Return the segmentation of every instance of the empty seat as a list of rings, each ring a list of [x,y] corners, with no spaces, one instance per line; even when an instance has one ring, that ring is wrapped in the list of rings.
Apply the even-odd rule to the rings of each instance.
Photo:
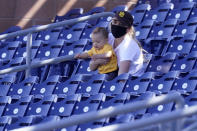
[[[196,105],[197,103],[197,91],[193,91],[191,94],[186,97],[185,96],[185,100],[186,106],[185,104],[186,108],[188,106]]]
[[[29,105],[26,112],[26,116],[34,115],[38,115],[47,116],[49,110],[51,106],[55,99],[55,96],[53,95],[44,96],[40,95],[35,95]]]
[[[175,60],[176,56],[176,53],[168,53],[170,54],[166,54],[165,56],[153,56],[151,61],[150,62],[148,66],[147,71],[159,72],[163,73],[167,73],[170,69],[172,65],[174,60]]]
[[[87,24],[88,23],[83,22],[85,23],[78,23],[74,25],[70,28],[66,29],[68,28],[63,28],[60,33],[58,39],[62,39],[67,41],[68,42],[72,42],[76,41],[80,39],[85,28]]]
[[[152,81],[151,80],[150,84],[148,88],[148,91],[156,92],[157,94],[164,93],[168,93],[171,89],[174,83],[175,79],[179,76],[179,72],[177,71],[171,71],[169,72],[164,75],[156,75]]]
[[[106,75],[104,74],[94,74],[96,75],[92,75],[90,79],[86,82],[81,82],[79,87],[76,93],[87,93],[93,95],[99,93],[100,90],[103,84],[103,83],[106,79]]]
[[[145,16],[145,15],[151,8],[152,7],[148,4],[141,4],[139,5],[130,11],[130,12],[132,15],[134,19],[134,23],[135,25],[140,24],[143,20]]]
[[[173,4],[171,3],[165,3],[163,4],[162,4],[155,9],[153,9],[146,13],[145,18],[146,19],[148,19],[157,20],[155,21],[161,23],[166,20],[167,14],[168,16],[169,11],[173,9]]]
[[[65,15],[61,16],[56,15],[55,18],[54,22],[58,22],[71,19],[79,17],[83,14],[83,8],[76,8],[69,10]]]
[[[70,116],[73,111],[74,108],[76,103],[80,100],[81,95],[77,94],[71,95],[67,95],[59,94],[57,97],[57,101],[53,103],[50,110],[49,111],[49,115],[57,115],[63,117]]]
[[[4,116],[0,117],[0,131],[5,131],[5,128],[10,121],[11,117],[7,116]]]
[[[105,96],[103,93],[101,93],[94,95],[90,96],[89,94],[83,94],[81,97],[81,98],[80,102],[78,102],[73,110],[73,114],[80,114],[89,112],[93,111],[97,111],[99,108],[101,101],[104,100]]]
[[[57,83],[57,84],[54,90],[54,94],[64,94],[71,95],[75,94],[75,93],[78,88],[80,84],[83,79],[83,75],[79,74],[80,75],[74,75],[69,79],[64,82]]]
[[[155,74],[154,72],[147,72],[142,75],[143,76],[137,77],[133,76],[129,77],[129,79],[127,81],[126,86],[124,90],[124,92],[133,92],[139,94],[144,93],[146,92],[149,85],[152,79],[154,78]]]
[[[16,96],[12,96],[11,99],[11,103],[9,104],[5,107],[5,111],[3,115],[6,116],[24,116],[26,112],[26,110],[30,102],[31,102],[32,96],[28,96],[24,97],[18,96],[14,95]]]
[[[0,90],[0,96],[6,96],[9,90],[11,85],[15,82],[15,76],[8,76],[10,75],[6,76],[0,79],[0,88],[1,92]]]
[[[182,24],[177,25],[173,34],[175,36],[183,37],[183,36],[188,34],[192,34],[196,33],[197,23],[197,17],[193,17],[189,19],[189,20]]]
[[[180,22],[184,22],[188,20],[186,19],[188,19],[191,12],[195,4],[194,2],[182,2],[181,4],[180,2],[179,8],[171,10],[168,15],[167,19],[174,18],[178,19]]]
[[[18,95],[22,96],[26,96],[30,95],[30,93],[32,89],[32,88],[38,81],[38,77],[35,76],[31,76],[27,78],[21,82],[14,84],[10,87],[8,94],[9,96]]]
[[[185,35],[183,38],[177,39],[179,38],[173,38],[175,39],[171,40],[170,45],[168,47],[167,52],[176,52],[178,53],[189,54],[190,51],[193,50],[192,47],[196,39],[196,34],[188,34],[189,35]]]
[[[194,51],[189,54],[185,56],[183,55],[178,56],[175,60],[172,66],[171,70],[178,70],[182,72],[188,72],[192,70],[195,64],[197,57],[197,51]]]
[[[197,81],[197,71],[195,70],[193,70],[193,71],[185,73],[180,73],[179,78],[175,80],[172,90],[180,90],[186,92],[191,92],[195,90],[196,89]]]
[[[48,95],[52,94],[56,86],[56,85],[60,80],[61,79],[60,76],[56,75],[52,76],[51,76],[47,79],[39,84],[36,84],[33,88],[31,92],[31,95],[35,95],[39,94],[44,95]]]
[[[3,32],[1,33],[0,34],[1,35],[14,32],[22,30],[21,29],[21,27],[19,26],[12,26],[10,27]],[[14,38],[2,39],[1,42],[11,42],[16,40],[16,37],[12,37]]]
[[[107,94],[106,93],[114,94],[118,94],[122,93],[125,87],[127,81],[130,75],[127,73],[123,74],[122,74],[113,79],[114,80],[109,81],[105,81],[102,87],[100,92]]]
[[[0,116],[2,116],[4,112],[4,110],[7,104],[9,104],[11,100],[11,97],[9,96],[0,96]]]

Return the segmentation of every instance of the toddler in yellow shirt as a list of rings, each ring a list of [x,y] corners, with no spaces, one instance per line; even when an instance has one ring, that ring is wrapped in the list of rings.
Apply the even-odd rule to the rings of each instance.
[[[98,27],[94,29],[91,35],[91,38],[93,43],[93,47],[88,51],[77,54],[75,56],[76,59],[82,59],[91,58],[90,65],[89,63],[90,70],[92,70],[93,71],[98,69],[99,73],[102,74],[108,74],[108,78],[111,79],[112,79],[117,76],[118,73],[117,60],[115,53],[113,50],[112,46],[109,44],[108,43],[108,32],[105,28],[101,27]]]

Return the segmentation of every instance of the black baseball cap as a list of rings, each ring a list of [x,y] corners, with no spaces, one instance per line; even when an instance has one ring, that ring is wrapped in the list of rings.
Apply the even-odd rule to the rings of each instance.
[[[115,16],[119,21],[120,21],[121,25],[128,27],[131,27],[133,24],[133,18],[131,14],[127,11],[120,11],[116,13]]]

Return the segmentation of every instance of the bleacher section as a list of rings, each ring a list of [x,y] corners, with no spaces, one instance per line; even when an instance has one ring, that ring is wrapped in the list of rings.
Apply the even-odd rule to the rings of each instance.
[[[144,65],[144,74],[139,77],[123,74],[108,82],[105,75],[99,75],[97,71],[92,72],[89,68],[89,60],[74,60],[51,65],[46,65],[39,68],[32,69],[30,78],[25,78],[25,72],[23,71],[0,76],[0,131],[9,130],[32,125],[52,120],[59,120],[70,116],[98,110],[113,106],[150,99],[165,94],[169,94],[173,92],[177,92],[185,98],[186,106],[196,105],[197,101],[197,44],[197,2],[182,1],[174,7],[172,3],[160,2],[158,7],[150,8],[152,6],[142,1],[134,9],[128,11],[134,16],[134,24],[136,31],[136,36],[143,46],[150,54],[144,55],[147,59]],[[112,17],[106,17],[88,21],[70,26],[43,31],[33,34],[32,54],[31,56],[32,62],[43,60],[60,56],[71,55],[90,49],[92,44],[90,38],[90,34],[94,28],[99,26],[107,28]],[[151,116],[165,112],[172,112],[175,108],[175,103],[167,103],[169,104],[160,105],[131,113],[103,119],[88,123],[74,126],[64,129],[57,129],[63,131],[82,131],[105,126],[117,123],[125,123]],[[27,36],[18,36],[11,39],[1,40],[0,45],[0,70],[16,66],[25,64]],[[96,7],[89,11],[84,13],[82,8],[73,9],[63,16],[56,16],[54,22],[58,22],[106,11],[104,7]],[[121,10],[129,10],[125,6],[121,5],[110,11],[115,12]],[[20,27],[12,27],[1,34],[3,34],[20,30]],[[156,126],[150,131],[159,131]]]

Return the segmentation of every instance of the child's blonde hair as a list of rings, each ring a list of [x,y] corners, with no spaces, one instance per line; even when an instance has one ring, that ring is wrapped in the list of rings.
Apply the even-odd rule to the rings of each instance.
[[[92,34],[102,33],[100,34],[102,34],[104,38],[108,39],[108,33],[107,29],[106,29],[103,27],[97,27],[93,30]]]

